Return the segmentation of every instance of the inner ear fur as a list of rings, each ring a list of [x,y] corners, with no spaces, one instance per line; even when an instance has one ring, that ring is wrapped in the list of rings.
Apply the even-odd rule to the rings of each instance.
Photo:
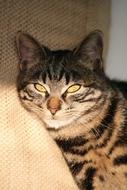
[[[16,43],[18,54],[20,61],[20,67],[21,71],[23,69],[28,69],[42,60],[45,59],[46,55],[46,51],[44,46],[41,46],[39,42],[30,35],[27,33],[26,33],[19,31],[16,36]]]
[[[74,49],[74,54],[81,60],[83,60],[81,61],[88,66],[92,68],[90,69],[97,69],[102,68],[102,61],[103,45],[103,34],[100,30],[96,30],[92,32],[81,42],[81,43],[78,47]]]

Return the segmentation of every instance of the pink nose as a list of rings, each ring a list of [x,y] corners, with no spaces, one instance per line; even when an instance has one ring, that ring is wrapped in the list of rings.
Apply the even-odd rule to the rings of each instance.
[[[49,109],[52,115],[56,115],[55,114],[58,110],[58,108],[50,108],[49,106],[48,110]]]
[[[60,99],[56,97],[52,97],[48,100],[47,105],[47,109],[49,109],[52,115],[55,115],[58,110],[60,110],[61,106],[62,103]]]

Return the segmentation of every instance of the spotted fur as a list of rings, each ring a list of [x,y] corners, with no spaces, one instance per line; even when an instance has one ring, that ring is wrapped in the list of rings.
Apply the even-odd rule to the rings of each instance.
[[[51,135],[59,146],[77,184],[81,190],[127,190],[127,95],[126,91],[127,87],[127,83],[116,81],[112,81],[105,76],[102,65],[102,52],[103,48],[102,35],[100,31],[94,31],[88,35],[85,39],[79,46],[72,50],[65,50],[51,51],[46,47],[42,46],[32,37],[27,34],[19,32],[17,36],[17,44],[18,54],[20,58],[20,69],[17,84],[17,89],[23,106],[29,110],[37,114]],[[75,84],[79,85],[79,89],[73,93],[69,93],[68,89]],[[36,83],[43,86],[42,92],[38,91],[35,87]]]

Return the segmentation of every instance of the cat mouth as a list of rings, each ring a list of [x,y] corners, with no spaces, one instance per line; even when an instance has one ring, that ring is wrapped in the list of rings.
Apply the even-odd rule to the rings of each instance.
[[[58,129],[65,127],[70,124],[74,121],[73,119],[65,120],[67,119],[63,120],[59,120],[54,117],[50,118],[52,119],[45,119],[44,122],[46,123],[47,127],[47,128]]]
[[[55,116],[53,116],[52,115],[51,120],[57,120]]]

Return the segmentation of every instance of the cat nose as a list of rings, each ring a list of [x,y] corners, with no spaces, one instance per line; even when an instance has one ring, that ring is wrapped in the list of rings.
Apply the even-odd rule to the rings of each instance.
[[[48,108],[52,115],[55,115],[58,110],[57,108]]]
[[[52,97],[48,100],[47,105],[47,109],[52,113],[50,114],[55,115],[57,111],[61,109],[61,106],[62,102],[59,98],[55,97]]]

